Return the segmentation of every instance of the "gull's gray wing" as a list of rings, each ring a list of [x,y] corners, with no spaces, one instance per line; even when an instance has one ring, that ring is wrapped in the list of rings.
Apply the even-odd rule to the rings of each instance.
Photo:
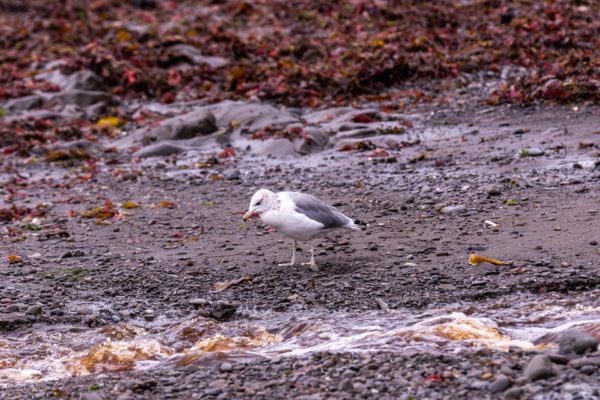
[[[296,211],[307,216],[309,218],[322,224],[324,229],[341,228],[353,222],[351,219],[343,214],[335,208],[326,204],[314,196],[308,194],[296,192],[285,192],[294,203]]]

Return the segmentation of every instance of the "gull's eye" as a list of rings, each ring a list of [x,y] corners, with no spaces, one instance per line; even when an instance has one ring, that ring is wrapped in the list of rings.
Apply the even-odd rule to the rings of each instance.
[[[263,199],[261,199],[257,201],[255,205],[257,206],[261,204],[262,200]]]

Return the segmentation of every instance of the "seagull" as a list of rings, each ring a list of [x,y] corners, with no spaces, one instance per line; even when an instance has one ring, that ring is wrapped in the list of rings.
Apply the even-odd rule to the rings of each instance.
[[[252,196],[248,210],[242,219],[246,221],[257,213],[264,223],[280,232],[293,240],[292,255],[291,262],[278,265],[281,266],[294,266],[296,253],[297,241],[310,241],[316,238],[321,237],[336,229],[362,230],[357,222],[333,207],[325,203],[313,195],[297,192],[286,191],[275,193],[266,189],[260,189]],[[311,255],[311,261],[300,265],[308,265],[311,270],[319,271],[314,256],[314,249],[311,243],[310,251]]]

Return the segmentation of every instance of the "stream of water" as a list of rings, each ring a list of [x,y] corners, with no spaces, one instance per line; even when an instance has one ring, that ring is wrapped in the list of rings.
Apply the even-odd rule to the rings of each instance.
[[[356,312],[304,311],[300,309],[284,313],[280,312],[241,310],[238,317],[226,323],[195,316],[177,321],[160,319],[150,322],[139,320],[92,329],[80,326],[59,325],[37,329],[35,325],[26,331],[14,332],[0,339],[0,385],[4,385],[105,372],[113,372],[151,368],[178,368],[194,363],[211,365],[226,359],[235,362],[262,358],[299,357],[322,351],[335,352],[406,352],[410,351],[452,353],[486,347],[505,352],[511,346],[541,350],[556,347],[560,333],[572,327],[583,329],[600,338],[600,289],[573,295],[546,294],[542,295],[516,295],[475,304],[455,304],[416,312],[402,309],[387,311]]]

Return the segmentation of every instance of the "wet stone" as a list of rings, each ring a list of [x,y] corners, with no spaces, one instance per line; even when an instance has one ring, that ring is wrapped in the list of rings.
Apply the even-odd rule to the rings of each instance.
[[[73,89],[56,94],[53,98],[65,105],[70,104],[85,108],[100,103],[110,103],[115,101],[112,96],[108,93],[100,91],[96,91]]]
[[[502,187],[499,185],[491,184],[493,185],[487,185],[483,187],[483,190],[490,196],[497,196],[501,194],[502,192]]]
[[[154,157],[163,157],[184,152],[185,150],[183,147],[173,144],[166,142],[162,142],[151,145],[149,145],[135,152],[133,156],[143,158]]]
[[[568,364],[570,360],[569,357],[560,354],[548,353],[547,355],[552,362],[556,364],[564,365]]]
[[[598,349],[598,340],[593,336],[579,329],[573,329],[564,333],[561,337],[559,343],[559,354],[582,354],[589,350],[590,351],[594,351]]]
[[[227,362],[222,362],[219,367],[219,370],[222,372],[231,372],[233,369],[233,367],[231,363]]]
[[[581,366],[580,372],[581,372],[587,375],[591,375],[597,371],[598,367],[594,365],[586,365],[582,367]]]
[[[146,310],[143,315],[143,316],[146,321],[153,321],[156,317],[156,315],[154,311],[152,310]]]
[[[168,141],[173,141],[189,139],[210,134],[217,130],[215,118],[211,111],[206,108],[200,108],[186,114],[164,120],[155,126],[149,129],[145,127],[138,129],[130,135],[115,142],[114,145],[118,148],[127,148],[136,144],[149,145],[155,142]],[[151,153],[149,149],[147,152],[153,155],[158,155],[158,148],[154,148]],[[146,157],[151,156],[146,153],[142,153]],[[135,156],[140,156],[139,151]],[[183,148],[172,144],[175,147]]]
[[[236,312],[236,306],[230,304],[224,303],[219,303],[213,305],[209,311],[207,316],[211,318],[215,319],[219,321],[224,321],[228,320],[232,318]]]
[[[527,155],[530,156],[535,157],[544,155],[544,150],[538,147],[534,147],[527,149]]]
[[[343,380],[342,380],[339,386],[340,391],[344,391],[349,392],[353,391],[353,383],[351,379],[345,379]]]
[[[120,394],[115,398],[118,400],[128,400],[133,398],[132,395],[133,393],[129,390],[126,391]]]
[[[200,306],[209,304],[209,302],[207,299],[203,298],[194,298],[189,300],[188,299],[188,304],[194,306]]]
[[[27,315],[40,315],[42,312],[42,307],[38,305],[35,305],[28,308],[25,313]]]
[[[95,392],[86,392],[88,393],[84,393],[81,397],[82,400],[103,400],[103,397],[99,394]]]
[[[518,400],[522,398],[523,393],[523,389],[520,387],[513,387],[505,392],[505,396],[504,399],[507,400]]]
[[[539,354],[533,357],[525,369],[524,373],[526,377],[533,381],[541,379],[545,379],[554,376],[555,374],[551,361],[547,355]]]
[[[219,395],[223,392],[223,390],[219,388],[213,388],[204,392],[204,395],[209,396],[215,397]]]
[[[12,112],[17,112],[29,110],[35,108],[41,107],[43,103],[43,99],[38,95],[32,95],[10,100],[3,107]]]
[[[445,214],[457,214],[464,213],[466,210],[466,206],[462,205],[455,205],[451,206],[446,206],[441,208],[440,213]]]
[[[585,357],[578,359],[573,360],[568,364],[573,368],[578,369],[583,367],[586,366],[593,366],[597,368],[600,364],[600,357]]]
[[[488,390],[493,393],[503,392],[504,391],[508,389],[512,384],[512,383],[509,378],[502,374],[499,374],[493,382],[491,382],[488,386]]]
[[[455,285],[449,284],[441,284],[440,286],[439,284],[439,288],[443,290],[449,291],[453,291],[458,289]]]
[[[473,390],[483,390],[487,386],[487,382],[480,380],[475,380],[475,381],[470,383],[468,387]]]
[[[11,313],[9,314],[0,314],[0,332],[5,331],[10,331],[15,330],[24,325],[30,323],[27,319],[23,314],[19,313]]]
[[[7,311],[5,312],[18,312],[19,310],[19,309],[18,305],[14,304],[10,304],[12,305],[7,306],[5,310]]]
[[[239,170],[233,170],[226,175],[226,179],[229,180],[239,180],[241,179],[241,175]]]

